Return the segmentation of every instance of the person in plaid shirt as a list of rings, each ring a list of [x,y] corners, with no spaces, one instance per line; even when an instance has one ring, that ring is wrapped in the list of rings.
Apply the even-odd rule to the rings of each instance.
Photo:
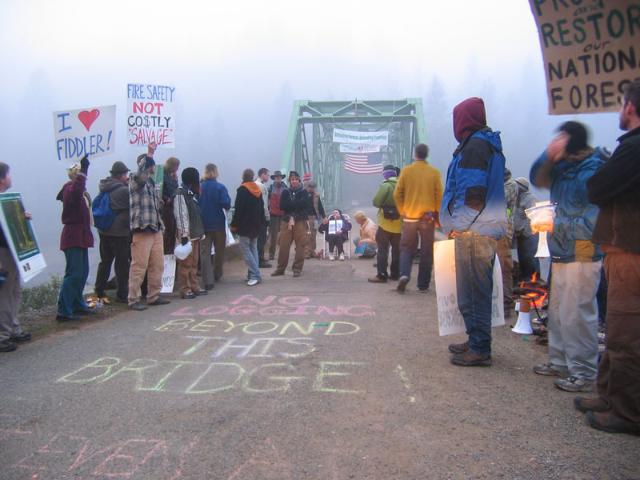
[[[130,195],[130,227],[132,235],[128,301],[130,309],[141,311],[147,308],[141,301],[141,286],[146,273],[148,281],[147,305],[163,305],[171,302],[159,296],[161,290],[164,265],[163,250],[163,237],[164,225],[161,218],[161,200],[153,178],[155,170],[155,162],[153,158],[156,147],[155,141],[148,146],[148,153],[139,156],[137,160],[138,170],[130,179],[129,185]]]

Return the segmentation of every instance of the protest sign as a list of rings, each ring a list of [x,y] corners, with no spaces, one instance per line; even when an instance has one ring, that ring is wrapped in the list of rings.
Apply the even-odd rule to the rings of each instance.
[[[164,255],[164,267],[163,271],[161,293],[172,293],[174,289],[176,272],[176,259],[173,254]]]
[[[0,225],[21,275],[22,281],[27,282],[33,278],[47,266],[39,246],[31,222],[25,216],[25,212],[20,193],[0,193]]]
[[[455,255],[455,240],[446,240],[434,242],[434,277],[436,285],[436,292],[438,312],[439,335],[443,336],[465,332],[464,320],[458,308],[456,280]],[[499,261],[497,255],[494,262],[493,277],[492,310],[492,327],[500,326],[505,324],[504,313],[502,277]]]
[[[383,146],[388,145],[388,131],[369,132],[363,131],[351,131],[334,128],[333,133],[333,143],[360,144],[365,144]]]
[[[58,160],[76,161],[87,155],[93,158],[115,153],[115,128],[116,106],[91,107],[84,109],[53,112],[53,118],[56,152]]]
[[[547,83],[548,109],[550,114],[565,114],[616,111],[620,108],[619,99],[625,85],[634,79],[640,77],[640,0],[575,1],[539,0],[530,0],[531,9],[537,24]]]
[[[359,144],[340,144],[339,149],[340,153],[376,153],[380,152],[381,145]]]
[[[144,146],[156,141],[158,147],[175,148],[175,87],[171,86],[148,84],[127,84],[128,108],[127,115],[128,141],[131,146]]]

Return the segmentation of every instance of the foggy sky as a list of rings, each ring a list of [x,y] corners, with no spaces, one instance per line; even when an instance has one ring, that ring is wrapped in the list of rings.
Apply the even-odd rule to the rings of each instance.
[[[53,199],[66,179],[65,165],[55,159],[52,111],[117,104],[116,154],[95,159],[89,173],[88,190],[95,197],[99,179],[106,176],[114,160],[122,160],[132,169],[135,157],[144,150],[126,146],[126,83],[156,83],[176,86],[176,149],[157,151],[157,162],[173,155],[181,159],[183,166],[202,168],[207,161],[219,164],[222,180],[233,193],[245,167],[279,169],[293,99],[331,100],[423,98],[431,160],[444,174],[455,145],[451,127],[451,112],[454,105],[468,96],[482,96],[486,101],[489,126],[502,132],[506,159],[515,176],[528,176],[529,167],[562,121],[574,118],[591,126],[593,144],[614,148],[619,132],[616,113],[573,116],[548,116],[542,60],[534,21],[527,0],[503,0],[439,2],[337,1],[310,3],[297,1],[237,2],[158,1],[4,0],[0,4],[0,58],[3,74],[0,92],[0,160],[11,165],[15,191],[22,192],[50,267],[49,273],[62,273],[64,258],[58,249],[61,204]],[[91,283],[95,279],[97,247],[92,254]]]

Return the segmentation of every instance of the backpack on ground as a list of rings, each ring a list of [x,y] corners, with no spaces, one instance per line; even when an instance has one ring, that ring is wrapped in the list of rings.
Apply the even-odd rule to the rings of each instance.
[[[116,216],[115,212],[112,210],[110,202],[110,196],[109,192],[103,192],[105,191],[99,193],[92,203],[92,211],[94,220],[94,224],[98,230],[107,231],[111,228]]]

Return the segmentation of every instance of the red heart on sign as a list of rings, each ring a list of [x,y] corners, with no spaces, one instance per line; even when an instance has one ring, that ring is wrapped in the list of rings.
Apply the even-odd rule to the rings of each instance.
[[[98,109],[94,109],[90,111],[82,111],[78,113],[78,118],[79,120],[89,132],[91,126],[100,115],[100,111]]]

